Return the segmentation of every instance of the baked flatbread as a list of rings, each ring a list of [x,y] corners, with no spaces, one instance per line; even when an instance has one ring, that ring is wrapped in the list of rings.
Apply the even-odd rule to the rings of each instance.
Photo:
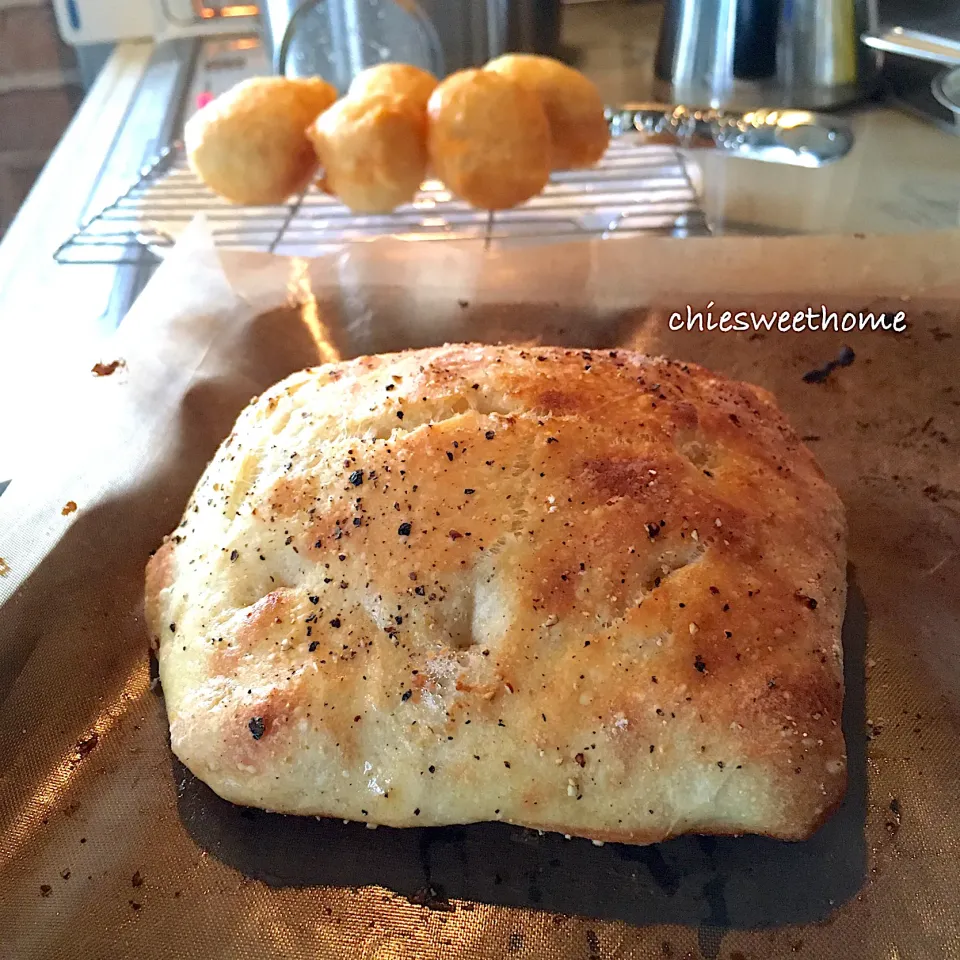
[[[147,566],[146,614],[157,645],[174,753],[226,800],[282,812],[329,816],[401,827],[499,820],[601,840],[645,843],[688,832],[807,838],[841,801],[845,786],[840,629],[845,605],[845,523],[841,503],[766,391],[717,377],[704,369],[630,352],[456,345],[333,364],[296,373],[246,408],[201,480],[181,522]]]

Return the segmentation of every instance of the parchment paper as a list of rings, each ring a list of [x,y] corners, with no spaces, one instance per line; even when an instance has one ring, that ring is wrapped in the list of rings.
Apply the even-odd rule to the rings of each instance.
[[[106,360],[125,360],[112,375],[95,378],[79,357],[75,377],[46,384],[38,367],[38,397],[5,415],[31,418],[33,442],[17,453],[13,479],[0,504],[0,788],[0,958],[119,958],[585,958],[960,957],[960,758],[960,465],[956,448],[960,423],[960,233],[879,238],[640,240],[489,252],[478,244],[372,243],[317,261],[216,253],[200,223],[188,232],[125,320]],[[250,397],[292,370],[335,357],[464,339],[541,341],[596,348],[630,346],[694,361],[772,389],[844,498],[850,521],[850,600],[844,632],[851,787],[842,811],[809,842],[683,838],[647,848],[569,841],[500,824],[405,832],[278,816],[233,807],[217,798],[170,757],[161,690],[153,689],[141,612],[142,572],[147,555],[174,525],[205,463]],[[831,309],[885,304],[907,312],[908,333],[670,333],[669,312],[712,302],[724,307],[825,304]],[[845,343],[857,358],[821,384],[804,383],[803,374],[835,357]]]

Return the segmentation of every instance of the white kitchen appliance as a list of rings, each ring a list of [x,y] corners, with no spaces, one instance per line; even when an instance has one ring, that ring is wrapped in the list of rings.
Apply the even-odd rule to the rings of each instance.
[[[137,39],[167,40],[179,38],[256,32],[259,22],[257,4],[225,2],[218,0],[53,0],[59,31],[65,42],[74,46]]]
[[[416,64],[441,76],[458,69],[479,65],[508,50],[555,55],[559,41],[560,0],[254,0],[53,0],[60,31],[65,41],[76,46],[142,38],[161,41],[256,34],[260,29],[273,72],[295,76],[320,75],[344,91],[358,70],[389,59]]]

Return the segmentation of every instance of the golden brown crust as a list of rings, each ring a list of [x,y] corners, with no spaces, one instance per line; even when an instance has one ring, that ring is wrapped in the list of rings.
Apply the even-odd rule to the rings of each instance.
[[[552,167],[556,170],[573,169],[592,166],[601,159],[609,143],[610,134],[602,99],[594,83],[578,71],[552,58],[529,54],[507,54],[490,61],[485,68],[510,78],[539,97],[544,107],[550,126],[552,146]]]
[[[156,637],[175,753],[228,800],[275,809],[403,826],[498,819],[605,840],[650,842],[686,832],[757,833],[794,840],[809,835],[838,804],[845,787],[840,629],[845,603],[845,525],[841,503],[766,392],[714,376],[704,369],[632,353],[458,345],[334,364],[290,376],[248,407],[206,472],[168,551],[151,562],[146,610]]]
[[[423,110],[401,98],[383,94],[346,97],[321,114],[309,129],[308,134],[323,170],[323,188],[337,197],[355,212],[385,213],[404,203],[412,201],[426,174],[426,117]]]
[[[320,78],[292,79],[273,77],[257,77],[243,81],[204,107],[186,123],[184,138],[189,162],[194,171],[215,192],[234,203],[255,205],[280,203],[306,186],[316,166],[316,158],[305,133],[307,126],[336,99],[336,90]]]
[[[508,78],[481,70],[464,70],[447,77],[435,90],[428,103],[428,153],[432,168],[452,193],[481,209],[495,210],[513,207],[540,193],[550,176],[550,135],[546,115],[537,97]]]
[[[397,63],[383,63],[368,68],[355,75],[347,94],[351,97],[365,97],[377,94],[384,94],[398,97],[406,101],[421,111],[425,111],[430,96],[438,84],[438,80],[433,74],[409,64]]]

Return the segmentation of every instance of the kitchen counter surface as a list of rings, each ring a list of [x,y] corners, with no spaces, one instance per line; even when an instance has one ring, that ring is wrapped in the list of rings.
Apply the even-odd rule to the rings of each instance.
[[[152,44],[127,43],[119,46],[100,75],[0,244],[0,410],[0,485],[10,477],[3,465],[13,456],[12,451],[29,433],[31,409],[49,403],[64,403],[64,395],[56,382],[65,371],[89,368],[125,305],[117,302],[117,291],[130,272],[110,266],[73,267],[57,265],[52,255],[86,213],[94,186],[99,182],[104,192],[120,190],[119,175],[111,179],[109,157],[120,163],[115,138],[135,98],[152,50]]]
[[[704,209],[715,232],[767,234],[880,232],[889,233],[960,226],[960,136],[951,135],[892,106],[872,103],[842,113],[852,123],[856,136],[855,148],[841,163],[815,170],[742,160],[712,152],[697,151],[693,156],[704,172]],[[576,59],[576,65],[597,82],[607,104],[652,100],[652,74],[662,4],[658,2],[581,4],[565,8],[564,40]]]
[[[145,278],[131,267],[57,265],[51,255],[85,215],[95,212],[120,193],[157,144],[158,115],[165,112],[145,94],[143,81],[155,50],[151,43],[126,43],[117,47],[0,246],[0,389],[6,414],[0,427],[0,483],[4,480],[3,458],[20,428],[13,401],[38,403],[48,396],[63,400],[46,382],[66,369],[89,370]],[[960,139],[888,106],[869,105],[850,114],[858,140],[852,154],[835,166],[814,170],[745,161],[700,151],[694,155],[704,172],[704,206],[714,231],[767,234],[912,231],[960,225]],[[608,102],[649,100],[651,66],[660,8],[656,3],[584,3],[565,7],[564,43],[584,71],[595,78]]]

